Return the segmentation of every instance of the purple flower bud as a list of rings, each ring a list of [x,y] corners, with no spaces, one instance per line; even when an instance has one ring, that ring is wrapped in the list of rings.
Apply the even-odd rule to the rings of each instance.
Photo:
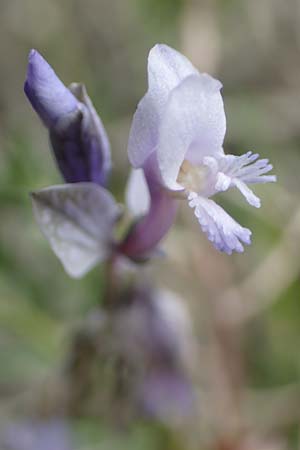
[[[53,70],[40,54],[35,50],[30,50],[27,77],[24,87],[25,92],[33,107],[49,131],[51,143],[58,166],[66,182],[71,183],[91,181],[103,186],[106,182],[111,166],[110,145],[103,125],[89,98],[83,85],[73,84],[68,88],[62,83]]]
[[[39,53],[35,50],[31,50],[29,54],[29,59],[27,75],[24,88],[25,92],[33,107],[48,128],[56,127],[58,123],[62,118],[71,117],[79,113],[78,102],[72,93],[63,84],[56,75],[54,71]]]

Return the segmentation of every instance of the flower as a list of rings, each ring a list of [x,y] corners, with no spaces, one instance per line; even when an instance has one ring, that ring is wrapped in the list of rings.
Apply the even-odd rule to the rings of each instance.
[[[69,89],[65,87],[45,60],[35,50],[30,53],[25,91],[34,108],[49,130],[51,142],[60,168],[67,184],[46,188],[32,194],[34,209],[38,224],[69,275],[80,278],[96,264],[120,254],[135,261],[145,260],[158,252],[157,246],[169,230],[175,219],[179,199],[185,199],[194,211],[202,229],[216,248],[229,254],[244,251],[243,244],[250,244],[251,231],[241,226],[210,198],[217,193],[225,191],[232,187],[237,187],[251,206],[260,207],[260,200],[247,185],[276,181],[275,175],[266,175],[273,168],[267,160],[249,152],[241,156],[226,155],[223,150],[226,122],[222,98],[220,93],[221,83],[207,74],[200,74],[184,56],[165,45],[157,45],[150,51],[148,65],[149,90],[139,104],[133,119],[128,145],[129,158],[133,168],[127,187],[126,202],[133,220],[125,237],[116,241],[116,227],[122,211],[111,194],[103,188],[111,165],[109,143],[103,126],[89,99],[83,86],[74,83]]]
[[[129,138],[128,150],[129,158],[134,169],[143,169],[150,193],[155,192],[151,197],[151,205],[148,215],[137,226],[137,236],[148,235],[149,223],[157,225],[156,238],[152,240],[153,246],[162,238],[172,223],[174,216],[169,213],[169,209],[174,209],[174,198],[185,199],[194,212],[204,233],[217,249],[230,254],[234,251],[240,252],[244,250],[243,244],[250,244],[251,231],[241,226],[214,201],[211,197],[232,187],[237,187],[251,206],[260,207],[260,200],[247,185],[251,184],[264,183],[277,181],[275,175],[265,175],[273,168],[267,159],[259,159],[259,155],[249,152],[241,156],[225,155],[223,145],[226,128],[226,121],[222,97],[220,93],[222,86],[220,82],[207,74],[199,73],[189,60],[178,52],[165,45],[158,44],[150,52],[148,60],[148,79],[149,87],[147,92],[140,102],[134,116]],[[164,215],[157,206],[164,197],[164,213],[170,219],[167,227]],[[162,221],[153,217],[161,213]],[[141,253],[142,244],[139,249]]]
[[[35,50],[30,50],[27,76],[24,88],[26,94],[33,107],[49,131],[51,143],[58,166],[66,182],[70,183],[81,182],[94,182],[100,185],[105,186],[111,167],[110,145],[103,125],[89,98],[83,85],[74,83],[68,88],[62,83],[53,70],[40,54]]]
[[[127,368],[126,391],[132,389],[131,398],[135,398],[140,413],[170,425],[180,424],[195,413],[195,388],[193,384],[191,374],[194,364],[196,348],[196,343],[192,325],[191,318],[183,300],[171,291],[156,289],[143,280],[128,291],[125,297],[125,301],[115,313],[112,329],[114,342],[113,347]]]
[[[69,429],[64,421],[57,419],[49,419],[51,420],[39,421],[26,421],[18,423],[14,423],[8,426],[1,431],[0,442],[1,446],[8,450],[71,450],[71,438]]]

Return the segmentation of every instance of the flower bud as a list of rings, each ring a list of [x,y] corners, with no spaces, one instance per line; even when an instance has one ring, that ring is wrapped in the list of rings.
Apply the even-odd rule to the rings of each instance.
[[[62,83],[50,66],[36,50],[30,50],[28,67],[24,90],[33,107],[49,131],[50,139],[56,160],[61,173],[67,183],[86,182],[93,182],[103,186],[106,182],[111,166],[110,145],[103,125],[88,96],[84,86],[79,84],[72,84],[69,89]]]

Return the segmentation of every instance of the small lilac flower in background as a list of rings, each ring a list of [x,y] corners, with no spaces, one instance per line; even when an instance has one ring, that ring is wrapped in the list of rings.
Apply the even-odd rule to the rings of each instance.
[[[234,251],[243,252],[243,244],[250,244],[251,231],[241,226],[210,198],[214,195],[227,190],[232,187],[237,187],[251,206],[260,207],[260,199],[249,189],[248,184],[264,183],[277,181],[274,175],[266,175],[272,168],[267,159],[259,159],[259,155],[249,152],[241,156],[226,155],[223,150],[226,122],[222,98],[220,93],[221,83],[208,75],[199,73],[183,55],[165,45],[156,45],[150,52],[148,62],[148,91],[139,104],[133,120],[128,147],[129,158],[133,168],[143,168],[150,192],[155,191],[156,195],[151,198],[153,204],[149,214],[155,214],[155,204],[159,203],[160,196],[165,199],[168,192],[168,201],[164,200],[164,211],[167,216],[173,218],[168,211],[173,208],[174,197],[186,199],[190,207],[194,209],[195,215],[203,231],[218,250],[231,254]],[[161,238],[167,229],[163,212],[161,212]],[[145,234],[149,233],[148,222],[155,223],[155,218],[151,216],[145,222]],[[143,235],[143,230],[137,228],[137,236]],[[132,235],[130,245],[135,238]],[[158,229],[155,236],[159,235]]]
[[[142,384],[139,393],[139,398],[144,411],[147,415],[170,425],[178,425],[193,415],[195,407],[195,393],[190,382],[182,373],[167,369],[163,370],[158,369],[149,373]]]
[[[133,398],[136,398],[137,406],[145,416],[153,418],[172,425],[177,424],[189,418],[195,411],[195,393],[190,374],[195,356],[195,343],[191,320],[188,312],[182,300],[172,292],[165,290],[157,290],[144,283],[143,285],[135,288],[127,298],[127,303],[116,314],[114,320],[114,336],[116,352],[122,355],[122,359],[131,367],[131,373],[135,374],[131,383],[133,387]]]
[[[62,83],[53,70],[40,54],[35,50],[30,50],[27,77],[24,88],[25,92],[33,107],[49,131],[51,143],[58,166],[66,182],[72,183],[90,181],[105,186],[111,167],[110,145],[103,125],[88,96],[84,86],[74,83],[68,88]]]
[[[71,439],[68,428],[64,422],[59,420],[46,420],[44,421],[30,421],[15,423],[3,428],[1,432],[0,441],[1,449],[6,450],[71,450]]]
[[[117,422],[129,424],[133,418],[155,419],[169,425],[174,425],[189,420],[196,411],[196,390],[192,380],[197,354],[197,344],[190,315],[184,301],[173,292],[151,286],[143,279],[124,288],[111,308],[91,312],[76,334],[67,366],[67,385],[71,386],[67,396],[67,410],[73,413],[79,407],[110,417],[112,415]],[[91,378],[96,373],[96,390],[90,389]],[[89,387],[86,391],[86,382]]]

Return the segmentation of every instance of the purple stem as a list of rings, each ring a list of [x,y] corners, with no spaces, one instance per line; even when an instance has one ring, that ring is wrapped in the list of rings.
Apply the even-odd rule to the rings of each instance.
[[[151,200],[150,209],[146,216],[144,217],[134,225],[119,247],[120,252],[133,259],[145,257],[154,250],[157,245],[169,230],[173,223],[177,212],[178,202],[163,186],[160,179],[154,151],[147,161],[144,167],[144,171],[150,193]]]

